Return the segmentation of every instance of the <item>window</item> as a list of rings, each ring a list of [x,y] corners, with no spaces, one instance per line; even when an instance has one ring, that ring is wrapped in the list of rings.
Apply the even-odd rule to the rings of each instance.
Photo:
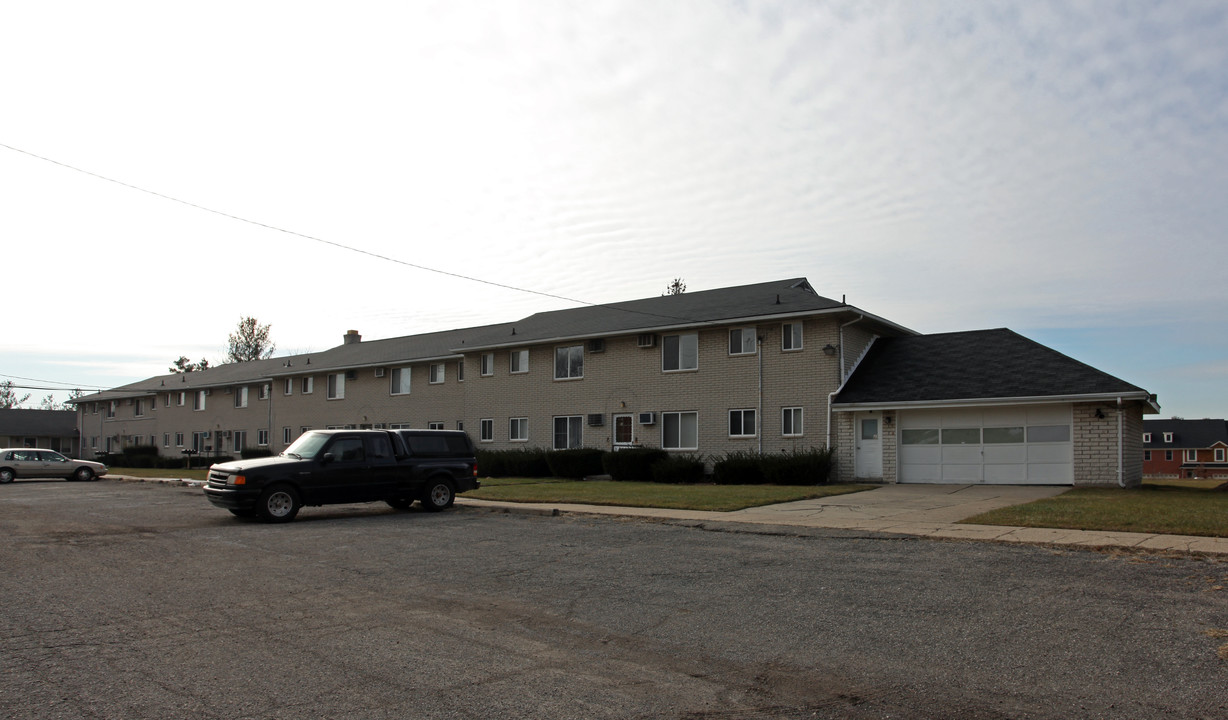
[[[742,409],[729,411],[729,435],[732,437],[750,437],[756,435],[756,429],[755,425],[756,421],[756,411],[752,409]]]
[[[187,393],[184,391],[178,392],[177,402],[177,406],[185,406],[186,402],[186,397]]]
[[[752,327],[747,328],[739,328],[731,329],[729,333],[729,355],[754,354],[756,351],[756,329]]]
[[[977,445],[981,444],[981,428],[945,428],[941,430],[941,439],[943,445]]]
[[[1152,434],[1149,432],[1145,432],[1147,433],[1143,433],[1143,442],[1146,443],[1150,443],[1152,440]]]
[[[292,395],[294,382],[292,378],[285,378],[283,382],[283,394],[287,396]]]
[[[390,373],[390,394],[394,395],[407,394],[411,393],[411,368],[393,368]]]
[[[582,416],[562,416],[554,418],[554,449],[558,450],[581,447],[582,439]]]
[[[663,337],[662,346],[662,367],[665,372],[695,370],[698,366],[698,337],[696,333],[680,335],[667,335]]]
[[[184,434],[181,432],[177,432],[175,435],[175,446],[182,448],[184,445]]]
[[[237,408],[246,408],[248,405],[248,387],[244,386],[235,389],[234,394],[234,406]]]
[[[669,450],[698,450],[697,412],[674,412],[672,413],[662,413],[662,448]]]
[[[202,411],[206,409],[206,390],[199,390],[194,393],[194,398],[193,409],[196,411]]]
[[[493,419],[480,419],[480,441],[485,442],[491,442],[494,440]]]
[[[301,394],[312,394],[314,385],[314,377],[303,377],[301,383]]]
[[[288,445],[292,440],[292,427],[283,427],[283,438],[282,443]]]
[[[1052,426],[1031,426],[1027,428],[1027,441],[1030,443],[1043,442],[1070,442],[1070,426],[1066,425],[1054,425]]]
[[[583,345],[556,348],[555,369],[555,380],[583,378]]]
[[[464,375],[465,364],[463,359],[457,362],[457,382],[463,382],[465,378]]]
[[[246,431],[237,430],[233,432],[233,452],[238,453],[245,449],[246,443]]]
[[[1145,452],[1144,450],[1144,461],[1148,461],[1148,462],[1152,460],[1152,454],[1150,450],[1146,450]]]
[[[509,440],[516,442],[526,442],[528,439],[528,419],[524,417],[512,418],[509,421]]]
[[[114,418],[116,414],[117,405],[117,401],[110,401],[107,407],[106,418]]]
[[[989,427],[983,428],[983,442],[986,444],[1006,444],[1023,443],[1025,436],[1025,429],[1019,425],[1012,427]]]
[[[164,407],[171,407],[171,398],[172,397],[171,393],[167,393],[164,397]]]
[[[134,415],[137,417],[142,417],[145,413],[144,409],[145,405],[144,400],[138,398],[135,402],[135,408]]]
[[[782,413],[782,435],[787,436],[799,436],[803,435],[803,408],[799,407],[793,407],[791,408],[783,408]]]
[[[457,421],[457,425],[456,429],[459,431],[464,431],[464,422],[462,421]]]
[[[332,400],[345,398],[345,376],[341,373],[335,373],[327,375],[327,399]]]
[[[269,443],[269,431],[266,429],[259,429],[258,432],[258,446],[267,447]]]
[[[1168,461],[1172,461],[1173,459],[1173,451],[1169,450],[1165,450],[1165,460]]]
[[[435,430],[444,430],[444,423],[439,421],[428,422],[428,429]]]
[[[901,443],[904,445],[935,445],[939,444],[940,438],[940,430],[936,429],[905,429],[901,431]]]
[[[795,351],[803,349],[803,324],[799,322],[797,323],[786,323],[782,325],[782,350],[787,351]]]
[[[258,400],[268,400],[271,390],[271,386],[267,384],[263,384],[259,386],[258,393]]]
[[[170,433],[163,433],[163,447],[170,447]]]
[[[1166,443],[1173,443],[1173,432],[1165,432],[1163,435],[1163,441]]]
[[[445,381],[446,367],[444,363],[434,363],[430,365],[430,369],[429,384],[440,384]]]
[[[1214,453],[1214,461],[1218,463],[1219,462],[1225,462],[1225,448],[1215,448]]]
[[[1188,449],[1184,451],[1184,462],[1197,462],[1197,449]]]
[[[528,369],[529,351],[526,349],[512,351],[510,354],[510,373],[514,374],[527,373]]]
[[[306,433],[312,429],[311,426],[304,426],[300,427],[300,435]]]
[[[480,376],[489,376],[493,375],[494,357],[494,353],[485,353],[480,356]]]

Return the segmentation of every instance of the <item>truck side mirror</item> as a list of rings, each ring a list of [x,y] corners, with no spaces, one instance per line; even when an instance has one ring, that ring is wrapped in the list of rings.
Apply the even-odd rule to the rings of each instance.
[[[335,460],[334,454],[330,452],[331,453],[325,453],[321,458],[321,464],[329,464]]]

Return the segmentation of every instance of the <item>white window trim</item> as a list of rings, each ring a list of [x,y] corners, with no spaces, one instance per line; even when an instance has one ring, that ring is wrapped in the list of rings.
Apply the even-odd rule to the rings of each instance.
[[[234,392],[235,400],[235,408],[248,408],[249,388],[246,386],[236,387]]]
[[[257,447],[267,447],[269,444],[269,431],[265,429],[260,429],[257,431],[258,435]]]
[[[1163,435],[1163,440],[1165,443],[1169,443],[1173,442],[1173,432],[1165,432]]]
[[[509,354],[509,374],[524,374],[528,372],[528,364],[529,352],[526,348],[519,350],[512,350]],[[521,368],[516,370],[516,362],[518,358],[522,358]]]
[[[427,423],[428,429],[435,430],[441,430],[445,429],[445,423],[441,421],[431,421]]]
[[[1214,462],[1225,462],[1225,448],[1214,448]]]
[[[697,332],[691,333],[681,333],[662,336],[661,343],[662,350],[661,357],[661,366],[662,372],[671,373],[696,372],[699,366],[699,341]],[[665,365],[667,348],[667,339],[671,337],[678,337],[678,342],[677,353],[678,351],[677,363],[679,367],[670,369],[666,369]],[[694,338],[695,346],[695,363],[694,367],[683,367],[683,338]]]
[[[729,356],[743,356],[756,354],[758,345],[757,340],[757,328],[753,327],[741,327],[729,329]],[[739,343],[741,348],[738,352],[733,351],[734,333],[739,333]],[[746,349],[748,334],[750,338],[751,349]]]
[[[697,411],[679,411],[675,412],[665,412],[661,413],[661,448],[670,451],[697,451],[699,440],[699,423]],[[666,418],[670,416],[677,416],[679,424],[679,440],[680,444],[682,440],[681,433],[681,426],[682,416],[694,416],[696,429],[695,435],[696,441],[694,446],[686,446],[680,445],[676,447],[670,447],[666,445],[665,429]]]
[[[782,342],[781,344],[782,352],[796,352],[804,349],[804,325],[800,322],[788,323],[782,323]],[[798,340],[796,346],[786,346],[786,343],[791,343],[793,336],[792,328],[798,327]]]
[[[288,396],[293,395],[294,382],[294,378],[285,378],[283,388],[283,395]]]
[[[333,373],[328,374],[328,387],[326,391],[326,400],[343,400],[345,397],[345,372]]]
[[[301,394],[313,394],[314,388],[314,376],[310,376],[302,378],[301,390]]]
[[[389,378],[389,394],[393,396],[407,395],[412,394],[412,373],[410,367],[394,367],[387,373]],[[408,378],[409,383],[403,382],[397,382]],[[404,390],[400,389],[404,386]]]
[[[1186,449],[1184,452],[1184,462],[1197,462],[1197,449]]]
[[[493,352],[489,353],[484,353],[480,355],[480,377],[490,377],[494,375],[495,354]]]
[[[509,442],[528,442],[528,417],[513,417],[509,419]],[[524,433],[518,437],[514,429],[518,423]]]
[[[782,437],[799,437],[804,436],[804,410],[802,406],[782,407],[781,423]],[[791,422],[796,411],[797,419],[791,432],[785,432],[785,418],[787,414]]]
[[[494,418],[481,418],[479,424],[479,438],[480,442],[490,443],[494,441]]]
[[[556,346],[554,358],[554,381],[565,381],[582,380],[584,377],[584,344],[576,345]],[[562,349],[568,351],[568,360],[567,375],[560,377],[558,363],[559,353]],[[573,349],[579,349],[580,354],[579,375],[573,375],[570,361],[571,353]]]
[[[444,384],[446,381],[446,363],[431,363],[429,371],[429,380],[428,384]]]
[[[584,424],[584,417],[581,415],[561,415],[553,417],[552,422],[551,433],[552,449],[559,450],[579,448],[583,448]],[[559,420],[566,420],[568,432],[566,445],[563,447],[557,447],[557,433],[555,429]],[[576,444],[572,444],[571,429],[573,423],[572,421],[579,421],[574,423],[579,429],[579,433]]]
[[[758,422],[757,411],[752,408],[729,409],[728,417],[729,423],[726,428],[729,430],[729,437],[734,438],[750,438],[757,437],[758,429]],[[740,414],[743,431],[741,434],[734,435],[731,427],[733,417],[735,413]],[[745,433],[745,421],[747,413],[751,413],[755,420],[755,432],[749,434]]]

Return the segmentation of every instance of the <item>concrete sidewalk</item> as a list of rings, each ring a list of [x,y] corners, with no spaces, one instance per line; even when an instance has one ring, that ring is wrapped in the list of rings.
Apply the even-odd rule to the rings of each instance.
[[[509,503],[457,497],[457,504],[494,511],[627,517],[698,522],[724,522],[877,532],[935,538],[1011,542],[1092,548],[1117,548],[1209,554],[1228,557],[1228,538],[980,525],[961,523],[962,519],[997,508],[1027,503],[1061,494],[1069,487],[978,485],[889,485],[867,491],[728,512],[714,512],[551,503]]]
[[[1228,557],[1228,538],[980,525],[961,523],[962,519],[997,508],[1021,504],[1058,495],[1070,488],[1065,486],[950,485],[887,485],[866,491],[727,512],[698,511],[554,503],[518,503],[480,500],[457,495],[456,504],[490,511],[534,514],[608,516],[694,522],[719,522],[864,531],[935,538],[990,541],[1093,548],[1125,548],[1161,552],[1194,553]],[[205,483],[188,480],[107,475],[108,479],[199,487]]]

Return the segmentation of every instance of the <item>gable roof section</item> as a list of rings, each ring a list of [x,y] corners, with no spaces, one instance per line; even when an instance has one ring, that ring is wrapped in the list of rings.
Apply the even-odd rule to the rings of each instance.
[[[1169,419],[1144,420],[1144,433],[1151,433],[1151,441],[1143,444],[1145,449],[1200,449],[1210,448],[1218,444],[1228,446],[1228,422],[1222,419],[1207,419],[1189,420],[1173,418]],[[1173,441],[1167,443],[1163,441],[1164,433],[1173,433]]]
[[[67,437],[76,435],[76,412],[71,410],[65,411],[16,408],[18,409],[0,409],[0,435],[9,436],[26,436]]]
[[[932,404],[936,405],[1011,400],[1025,401],[1089,398],[1151,400],[1144,390],[1004,328],[996,329],[880,339],[875,342],[833,401],[833,406],[887,406],[903,404]]]
[[[653,332],[715,324],[725,324],[823,312],[850,312],[874,319],[891,333],[912,334],[911,330],[817,294],[805,278],[792,278],[770,282],[538,313],[516,322],[490,327],[491,332],[478,335],[467,345],[467,349],[489,349],[552,341]]]

